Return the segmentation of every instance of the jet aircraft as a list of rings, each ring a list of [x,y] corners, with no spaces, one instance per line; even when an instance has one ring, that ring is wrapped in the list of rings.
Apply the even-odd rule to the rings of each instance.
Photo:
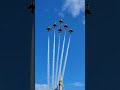
[[[72,29],[69,30],[70,34],[74,31]]]
[[[49,33],[51,29],[50,28],[49,26],[47,29],[47,30]]]
[[[65,29],[68,27],[66,23],[64,26]]]
[[[58,31],[60,34],[62,31],[61,27]]]
[[[55,22],[53,25],[53,26],[55,29],[57,25],[56,24]]]
[[[63,23],[62,19],[60,19],[59,22],[61,25]]]

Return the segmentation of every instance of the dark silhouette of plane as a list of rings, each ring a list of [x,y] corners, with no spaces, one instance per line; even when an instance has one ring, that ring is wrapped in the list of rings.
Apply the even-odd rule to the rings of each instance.
[[[62,31],[61,27],[58,31],[60,34]]]
[[[60,19],[59,22],[61,25],[63,23],[62,19]]]
[[[53,26],[55,29],[57,25],[56,24],[55,22],[53,25]]]
[[[69,30],[70,34],[74,31],[72,29]]]
[[[47,29],[47,30],[49,33],[51,29],[50,28],[49,26]]]
[[[66,23],[64,26],[65,29],[68,27]]]
[[[32,14],[34,14],[35,8],[34,0],[32,0],[31,4],[28,8]]]
[[[85,12],[85,17],[92,14],[89,7],[88,0],[86,5]]]

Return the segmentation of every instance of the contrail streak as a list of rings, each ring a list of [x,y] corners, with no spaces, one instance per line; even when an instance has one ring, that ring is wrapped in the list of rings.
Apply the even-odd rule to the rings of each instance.
[[[61,56],[60,60],[60,64],[59,71],[57,85],[60,77],[62,64],[63,57],[64,49],[65,41],[66,33],[66,29],[65,31],[64,38],[62,48]]]
[[[58,66],[59,58],[60,46],[60,34],[59,32],[59,37],[58,46],[57,59],[56,63],[56,67],[55,80],[55,88],[56,86],[57,80],[58,70]]]
[[[52,74],[52,89],[54,89],[54,69],[55,57],[55,28],[54,30],[54,36],[53,49],[53,61]]]
[[[69,37],[69,39],[67,49],[65,59],[63,68],[62,77],[63,80],[64,76],[66,66],[68,54],[69,48],[71,38],[71,34]]]
[[[48,62],[47,67],[48,71],[47,69],[48,73],[47,76],[48,78],[48,82],[47,80],[48,84],[48,90],[49,90],[50,84],[50,50],[49,52],[50,48],[50,44],[49,37],[49,33],[48,36],[48,60],[47,64]]]

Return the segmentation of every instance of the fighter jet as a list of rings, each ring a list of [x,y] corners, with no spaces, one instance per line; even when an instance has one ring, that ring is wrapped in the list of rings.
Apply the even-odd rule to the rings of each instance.
[[[85,18],[87,15],[91,15],[92,14],[90,10],[88,2],[87,2],[85,10]]]
[[[72,29],[69,30],[70,34],[74,31]]]
[[[61,25],[63,23],[62,19],[60,19],[59,22]]]
[[[50,28],[49,26],[47,29],[47,30],[49,33],[51,29]]]
[[[33,15],[34,13],[35,7],[34,0],[32,0],[31,4],[28,8]]]
[[[62,31],[61,27],[58,31],[60,34]]]
[[[65,29],[68,27],[66,23],[64,26]]]
[[[53,25],[53,26],[55,29],[57,25],[56,24],[55,22]]]

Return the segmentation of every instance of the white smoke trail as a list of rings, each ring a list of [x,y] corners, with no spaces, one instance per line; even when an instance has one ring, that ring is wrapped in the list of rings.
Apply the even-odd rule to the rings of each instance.
[[[47,83],[48,81],[48,90],[49,90],[50,84],[50,50],[49,52],[50,48],[50,44],[49,37],[49,33],[48,36],[48,61],[47,68],[48,74],[47,75],[48,79]]]
[[[65,31],[64,38],[63,42],[61,55],[60,62],[59,71],[57,84],[58,84],[61,73],[62,62],[63,58],[64,49],[65,41],[66,33],[66,29]]]
[[[60,34],[59,32],[59,37],[58,46],[57,59],[56,63],[56,67],[55,80],[55,88],[57,86],[56,82],[57,84],[57,81],[58,69],[59,55],[60,49]]]
[[[52,74],[52,89],[54,89],[54,69],[55,57],[55,28],[54,30],[54,36],[53,49],[53,61]]]
[[[64,76],[66,66],[68,54],[70,42],[71,36],[70,34],[69,39],[67,49],[65,59],[63,68],[62,77],[63,80]]]

